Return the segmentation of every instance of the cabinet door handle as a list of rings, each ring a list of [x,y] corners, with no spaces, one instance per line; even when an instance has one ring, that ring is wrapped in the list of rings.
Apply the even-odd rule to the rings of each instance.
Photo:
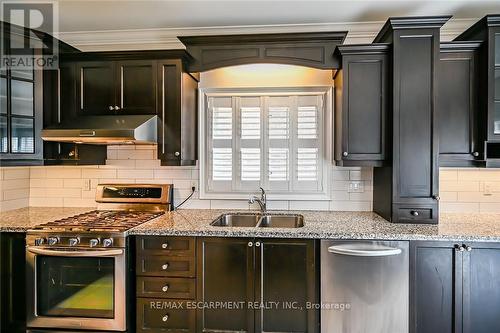
[[[441,200],[440,199],[440,196],[438,195],[433,195],[432,198],[437,201]]]
[[[169,265],[170,264],[166,263],[162,265],[162,270],[167,270],[169,266]]]
[[[419,212],[417,211],[411,211],[410,213],[411,215],[416,217],[419,216]]]
[[[256,247],[260,247],[261,243],[257,241],[255,244]]]
[[[118,111],[119,109],[120,111],[120,107],[116,105],[115,104],[114,110]]]
[[[343,154],[344,157],[347,157],[348,156],[348,152],[346,151],[344,151]]]
[[[464,248],[467,252],[471,252],[472,251],[472,247],[464,244],[463,243],[462,248]]]
[[[162,287],[162,291],[165,292],[167,292],[169,288],[169,285],[166,285]]]
[[[471,154],[475,157],[478,157],[479,156],[479,152],[474,152]]]
[[[463,252],[465,250],[464,247],[457,244],[456,246],[455,244],[455,250],[459,252]]]
[[[109,106],[109,110],[112,111],[114,110],[114,107],[113,106]]]
[[[181,156],[180,155],[180,151],[179,153],[178,151],[173,154],[177,157]]]
[[[168,242],[166,242],[162,244],[162,249],[167,249],[168,247]]]
[[[253,242],[249,241],[251,242],[248,242],[248,247],[252,247],[253,246]]]
[[[168,313],[166,316],[165,314],[162,318],[163,323],[164,322],[168,321],[169,317]]]

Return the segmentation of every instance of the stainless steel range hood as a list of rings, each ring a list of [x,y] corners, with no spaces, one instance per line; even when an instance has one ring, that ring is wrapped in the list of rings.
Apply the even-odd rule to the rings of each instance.
[[[149,115],[126,115],[122,116],[87,116],[74,118],[55,126],[46,128],[42,130],[42,139],[45,141],[66,142],[92,144],[152,144],[157,143],[157,116]]]

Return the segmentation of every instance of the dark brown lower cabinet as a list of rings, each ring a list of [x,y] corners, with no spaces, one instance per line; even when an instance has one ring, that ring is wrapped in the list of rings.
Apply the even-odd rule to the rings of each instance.
[[[25,282],[25,265],[24,261],[25,251],[25,233],[0,233],[0,333],[20,333],[26,331],[26,319],[25,315],[26,309]]]
[[[317,311],[307,308],[309,304],[317,303],[319,298],[317,278],[318,260],[315,240],[232,238],[200,238],[198,242],[198,281],[197,288],[198,300],[205,307],[198,309],[197,332],[317,332],[319,328],[319,320]]]
[[[500,332],[500,244],[494,243],[470,243],[428,242],[412,242],[410,251],[411,265],[410,298],[412,306],[410,315],[411,323],[411,333],[487,333]]]
[[[139,298],[137,301],[137,332],[173,332],[177,333],[183,332],[190,333],[195,332],[195,312],[187,308],[189,303],[185,300],[153,298]]]

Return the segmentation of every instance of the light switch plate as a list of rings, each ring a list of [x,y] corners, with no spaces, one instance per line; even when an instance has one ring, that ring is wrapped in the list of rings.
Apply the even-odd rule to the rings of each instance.
[[[350,193],[363,193],[364,191],[364,182],[362,181],[351,181],[349,182],[348,191]]]

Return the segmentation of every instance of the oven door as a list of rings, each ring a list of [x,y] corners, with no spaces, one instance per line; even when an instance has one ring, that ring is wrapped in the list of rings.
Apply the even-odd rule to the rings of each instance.
[[[83,329],[111,331],[126,331],[126,288],[125,249],[86,250],[76,249],[50,249],[33,246],[28,246],[26,252],[27,274],[27,327],[44,328]]]

